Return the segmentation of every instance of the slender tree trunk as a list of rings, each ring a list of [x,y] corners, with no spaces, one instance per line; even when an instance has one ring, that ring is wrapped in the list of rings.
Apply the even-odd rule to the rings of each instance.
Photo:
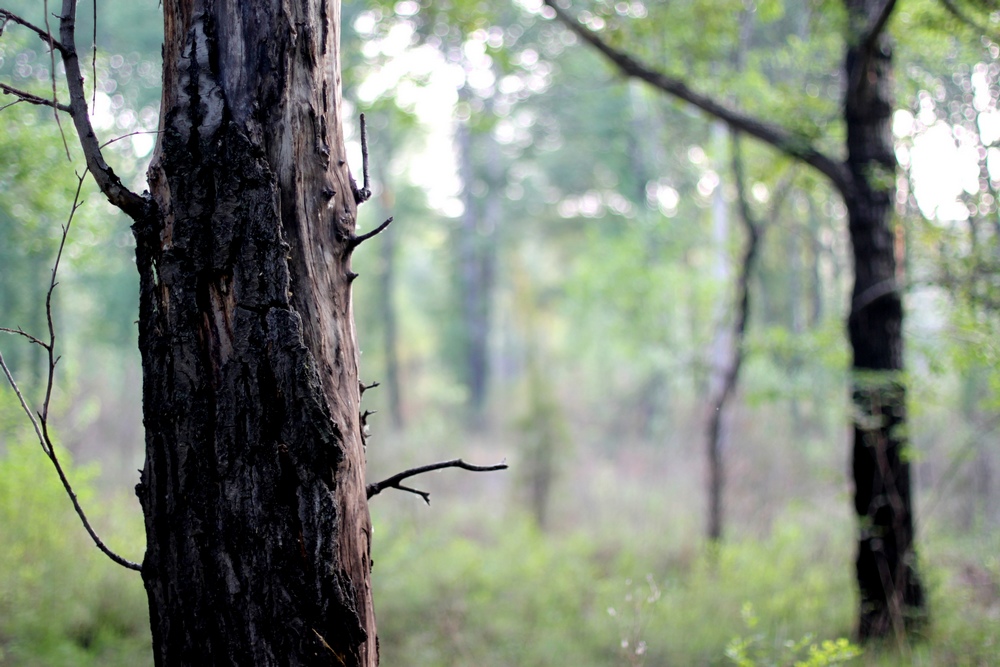
[[[853,476],[855,484],[855,507],[860,523],[859,545],[856,566],[860,592],[859,637],[863,639],[903,633],[922,612],[924,597],[916,569],[910,471],[906,456],[906,394],[903,376],[903,306],[897,278],[892,218],[894,201],[896,161],[891,138],[891,45],[884,33],[869,43],[860,42],[848,48],[845,72],[849,83],[845,108],[848,143],[848,163],[853,191],[846,198],[854,260],[855,278],[848,327],[853,354],[853,383],[854,419]],[[849,15],[864,25],[878,12],[883,0],[847,0]]]
[[[395,229],[389,228],[383,234],[381,253],[381,269],[378,278],[378,307],[383,326],[383,343],[385,363],[385,381],[390,418],[394,428],[399,431],[405,427],[400,371],[398,322],[395,299],[397,240]],[[378,200],[380,210],[387,216],[392,207],[393,197],[386,187],[387,181],[383,172],[379,178],[383,188]]]
[[[340,115],[339,1],[309,0],[293,3],[218,3],[211,0],[164,0],[164,69],[161,133],[148,180],[157,211],[136,223],[146,460],[137,491],[146,517],[147,547],[142,571],[149,602],[156,665],[376,665],[377,658],[369,575],[370,525],[365,491],[363,437],[360,432],[358,365],[350,292],[356,201],[345,157]]]
[[[466,383],[469,393],[470,420],[473,428],[478,429],[484,427],[484,413],[489,382],[489,337],[491,325],[491,302],[495,270],[494,234],[501,205],[500,178],[493,180],[498,167],[499,156],[492,138],[474,136],[467,123],[459,128],[457,140],[459,145],[460,171],[464,186],[464,207],[459,238],[460,286],[465,352],[464,366]],[[476,176],[474,166],[474,143],[478,139],[488,142],[487,167],[489,174],[488,189],[481,203],[472,193]]]

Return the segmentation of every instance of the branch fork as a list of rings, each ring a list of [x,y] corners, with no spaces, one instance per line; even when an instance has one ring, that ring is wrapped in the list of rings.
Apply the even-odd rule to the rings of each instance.
[[[454,467],[474,472],[485,472],[503,470],[509,468],[505,460],[498,464],[493,465],[481,466],[470,464],[459,458],[412,468],[399,473],[379,482],[367,485],[367,498],[371,498],[387,488],[393,488],[418,495],[429,505],[430,501],[430,493],[402,485],[402,481],[411,477],[441,469]]]
[[[57,272],[73,217],[80,205],[80,197],[84,176],[78,175],[78,183],[69,217],[62,229],[62,234],[53,267],[46,297],[45,308],[48,333],[46,341],[25,332],[21,329],[0,328],[2,332],[19,336],[45,349],[48,359],[48,367],[44,398],[40,410],[35,413],[29,406],[0,352],[0,368],[19,401],[20,405],[33,427],[40,446],[53,465],[62,484],[88,534],[99,550],[116,563],[130,570],[141,571],[141,565],[123,558],[105,545],[90,523],[62,466],[48,430],[48,419],[50,403],[55,381],[55,369],[60,358],[55,353],[56,336],[52,311],[52,296],[57,284]]]

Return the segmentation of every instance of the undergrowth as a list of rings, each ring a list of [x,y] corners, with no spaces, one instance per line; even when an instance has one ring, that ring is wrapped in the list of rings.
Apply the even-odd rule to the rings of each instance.
[[[911,642],[866,647],[860,656],[849,642],[856,602],[852,577],[852,531],[848,521],[826,519],[807,509],[787,513],[765,537],[734,538],[710,554],[688,543],[671,545],[653,535],[622,539],[623,531],[592,527],[543,533],[526,517],[516,513],[477,513],[476,507],[398,512],[379,510],[400,505],[398,500],[376,505],[373,579],[383,665],[509,667],[565,665],[586,666],[809,665],[950,665],[974,667],[993,665],[1000,652],[1000,543],[996,536],[959,539],[924,535],[921,557],[931,599],[931,622],[924,637]],[[0,666],[129,666],[151,665],[145,595],[139,577],[112,564],[90,544],[45,457],[31,445],[8,444],[0,462]],[[93,517],[119,551],[138,557],[142,551],[141,518],[132,502],[98,498],[93,490],[94,469],[71,467],[70,474]]]

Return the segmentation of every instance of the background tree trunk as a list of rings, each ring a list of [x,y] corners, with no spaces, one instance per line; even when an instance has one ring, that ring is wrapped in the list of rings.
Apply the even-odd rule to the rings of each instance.
[[[147,549],[142,569],[149,602],[156,665],[376,665],[377,657],[369,575],[370,523],[366,499],[363,439],[359,429],[358,363],[350,296],[356,201],[346,161],[340,116],[339,2],[261,3],[216,3],[209,0],[164,0],[164,68],[160,139],[148,179],[159,212],[135,224],[141,283],[140,314],[146,461],[137,490],[146,517]]]
[[[848,48],[845,66],[848,88],[845,109],[848,149],[847,165],[851,175],[852,190],[846,200],[853,251],[855,278],[848,327],[853,354],[854,445],[853,450],[853,475],[855,486],[855,507],[859,520],[859,544],[856,565],[860,592],[859,637],[863,639],[901,633],[921,614],[925,599],[916,570],[910,472],[904,451],[907,445],[902,322],[903,305],[896,273],[895,245],[892,224],[896,163],[890,128],[892,110],[891,71],[891,49],[887,35],[880,34],[872,39],[862,39]],[[863,26],[884,9],[882,0],[847,0],[849,16]]]
[[[490,378],[489,340],[492,321],[491,303],[494,289],[496,256],[496,228],[501,211],[502,181],[499,151],[489,133],[477,133],[467,122],[459,126],[456,139],[459,149],[459,170],[464,187],[463,198],[464,207],[458,241],[459,275],[464,351],[463,367],[466,385],[469,392],[469,424],[475,431],[486,427],[486,407]],[[473,194],[478,175],[475,166],[476,153],[485,153],[485,169],[486,193],[478,197]]]

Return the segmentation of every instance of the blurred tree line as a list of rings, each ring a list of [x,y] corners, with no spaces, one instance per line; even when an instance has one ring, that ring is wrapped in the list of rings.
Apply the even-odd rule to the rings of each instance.
[[[722,503],[733,532],[765,530],[790,502],[843,503],[850,404],[849,351],[843,321],[853,282],[846,209],[823,177],[754,141],[742,140],[743,184],[737,181],[730,138],[701,113],[620,74],[550,16],[542,2],[344,2],[345,98],[367,117],[375,197],[361,212],[369,229],[391,214],[398,223],[358,256],[354,296],[364,377],[383,384],[366,396],[381,412],[372,418],[371,477],[469,442],[485,454],[501,452],[516,461],[512,495],[550,532],[583,519],[599,494],[603,466],[615,471],[613,486],[675,484],[692,534],[709,508],[704,458],[706,407],[725,344],[739,346],[745,361],[722,423],[721,454],[728,474]],[[892,125],[896,158],[893,240],[907,316],[905,329],[910,418],[904,457],[914,464],[918,533],[939,524],[957,532],[996,531],[997,327],[997,185],[1000,181],[1000,28],[982,2],[901,2],[892,15],[897,103]],[[843,40],[850,31],[841,2],[703,1],[684,4],[631,1],[572,3],[574,14],[599,34],[653,66],[698,82],[699,90],[789,128],[834,155],[842,150]],[[82,460],[100,460],[108,488],[130,479],[141,455],[134,326],[136,295],[131,236],[124,222],[92,193],[74,232],[55,307],[65,346],[60,401],[64,444]],[[72,167],[50,113],[20,105],[4,109],[0,133],[0,326],[42,327],[44,292],[60,225],[69,209]],[[103,10],[98,23],[97,81],[107,137],[156,130],[161,24],[154,2]],[[45,91],[49,55],[11,30],[0,42],[0,77]],[[764,230],[746,286],[751,297],[744,340],[732,341],[738,278],[747,241],[741,203]],[[2,350],[31,392],[43,370],[34,350],[5,337]],[[140,184],[152,141],[135,134],[111,146]],[[9,390],[0,390],[0,435],[5,446],[21,429]],[[31,2],[4,3],[27,14]]]

